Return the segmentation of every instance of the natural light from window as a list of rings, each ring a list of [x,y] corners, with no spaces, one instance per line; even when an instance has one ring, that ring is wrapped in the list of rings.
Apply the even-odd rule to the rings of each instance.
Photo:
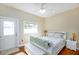
[[[38,33],[38,25],[33,23],[24,22],[24,34],[28,34],[29,33],[30,34],[31,33],[35,34]]]
[[[3,24],[4,31],[4,35],[14,35],[14,22],[10,21],[4,21]]]

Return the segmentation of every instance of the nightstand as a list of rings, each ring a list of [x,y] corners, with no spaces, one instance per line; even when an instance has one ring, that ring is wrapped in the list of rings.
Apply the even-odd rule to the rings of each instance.
[[[76,51],[77,47],[76,49],[77,45],[76,47],[77,41],[67,40],[66,41],[66,48]]]

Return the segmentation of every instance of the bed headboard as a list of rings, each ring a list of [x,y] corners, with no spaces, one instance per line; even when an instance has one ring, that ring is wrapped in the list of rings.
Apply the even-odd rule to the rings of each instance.
[[[51,37],[61,38],[66,39],[67,37],[67,33],[65,32],[48,32],[48,36]]]

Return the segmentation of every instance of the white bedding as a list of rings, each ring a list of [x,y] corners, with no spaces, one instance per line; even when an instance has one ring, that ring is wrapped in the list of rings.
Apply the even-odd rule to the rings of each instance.
[[[61,38],[51,37],[40,37],[44,40],[48,40],[51,44],[52,43],[50,48],[46,50],[48,53],[48,54],[52,54],[55,55],[59,53],[63,48],[65,45],[65,39]]]
[[[37,37],[43,40],[46,40],[50,42],[51,44],[51,46],[47,49],[45,49],[41,47],[39,48],[35,46],[31,45],[31,46],[29,45],[25,46],[31,50],[29,51],[33,51],[32,52],[31,54],[35,55],[34,54],[38,55],[45,54],[46,52],[47,56],[49,54],[56,55],[62,50],[65,45],[65,39],[64,38],[54,37]],[[43,52],[43,50],[44,50],[44,51]]]
[[[59,38],[51,37],[42,37],[43,40],[46,40],[52,43],[53,45],[54,46],[55,46],[64,41],[64,39],[63,38]]]

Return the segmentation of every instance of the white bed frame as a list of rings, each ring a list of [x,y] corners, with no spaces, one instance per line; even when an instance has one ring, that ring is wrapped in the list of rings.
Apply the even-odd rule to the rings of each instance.
[[[36,46],[30,43],[31,46],[30,47],[27,43],[25,46],[25,50],[28,55],[46,55],[47,51],[51,53],[51,55],[58,55],[58,54],[64,47],[66,43],[65,44],[66,40],[62,40],[64,41],[55,46],[48,49],[46,49],[44,50],[41,46],[39,49],[39,46],[38,48],[36,44]],[[39,52],[40,50],[40,54]],[[33,47],[33,48],[32,49],[32,47]],[[34,49],[34,47],[35,47],[35,48]],[[35,49],[36,49],[36,50],[35,51]]]
[[[40,48],[30,43],[25,45],[25,50],[28,55],[45,55],[48,50],[51,54],[52,52],[52,55],[58,55],[59,52],[63,49],[65,45],[65,41],[63,42],[62,42],[54,47],[51,48],[47,50],[42,50],[42,47],[40,47]],[[30,44],[30,45],[29,46],[29,44]]]

